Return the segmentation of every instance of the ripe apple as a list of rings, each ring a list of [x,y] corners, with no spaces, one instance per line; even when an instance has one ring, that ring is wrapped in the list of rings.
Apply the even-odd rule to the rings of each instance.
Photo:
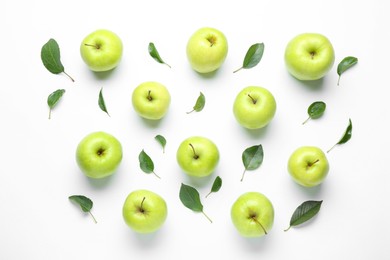
[[[187,57],[190,64],[192,68],[196,71],[200,73],[209,73],[218,69],[224,62],[228,52],[228,45],[227,40],[224,34],[220,31],[214,28],[204,27],[199,29],[189,38],[186,49]]]
[[[178,164],[185,173],[191,176],[198,177],[205,177],[210,175],[214,171],[218,164],[219,160],[219,151],[216,145],[209,139],[205,137],[197,136],[193,136],[186,139],[179,145],[176,156]]]
[[[125,223],[137,233],[151,233],[156,231],[161,228],[165,221],[167,217],[167,206],[165,200],[159,195],[151,191],[142,189],[140,190],[136,190],[130,193],[127,197],[124,203],[122,211],[123,216]]]
[[[142,117],[147,119],[156,120],[160,119],[165,116],[168,110],[170,103],[171,99],[170,94],[167,88],[163,85],[157,82],[150,81],[142,83],[135,88],[132,95],[132,103],[134,108],[138,115]]]
[[[276,102],[274,97],[271,92],[266,89],[262,87],[256,86],[250,86],[241,90],[236,97],[234,103],[233,108],[233,112],[235,117],[239,124],[246,128],[251,129],[257,129],[265,127],[273,118],[275,114],[276,110]]]
[[[235,227],[242,236],[247,237],[260,237],[268,233],[271,229],[273,225],[274,219],[274,210],[273,206],[271,202],[266,196],[261,193],[257,192],[247,192],[238,197],[238,198],[233,204],[231,210],[231,219]]]
[[[110,134],[101,131],[91,133],[84,137],[80,142],[77,147],[76,154],[76,160],[79,167],[84,174],[89,177],[97,179],[106,177],[112,175],[116,170],[120,163],[122,159],[122,148],[121,144],[115,137]]]
[[[325,154],[320,148],[313,146],[302,146],[295,150],[291,155],[288,161],[288,171],[294,181],[303,186],[308,187],[313,187],[318,185],[323,182],[327,175],[329,171],[329,164]]]
[[[328,38],[321,34],[315,33],[303,33],[293,38],[286,46],[284,57],[287,69],[291,75],[300,80],[316,80],[324,77],[333,66],[335,59],[335,53],[332,45]]]
[[[123,47],[121,39],[114,32],[107,30],[103,29],[99,29],[91,33],[84,38],[81,44],[80,49],[81,56],[84,61],[91,70],[98,72],[106,71],[114,69],[119,63],[122,57]]]

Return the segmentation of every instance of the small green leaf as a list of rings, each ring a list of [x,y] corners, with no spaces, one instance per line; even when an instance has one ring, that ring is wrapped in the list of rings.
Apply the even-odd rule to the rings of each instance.
[[[242,175],[241,181],[243,181],[244,176],[246,171],[249,170],[254,170],[256,169],[262,164],[264,155],[263,149],[261,144],[259,145],[255,145],[248,148],[243,151],[242,155],[242,159],[245,169]]]
[[[47,99],[47,103],[49,107],[49,119],[51,119],[51,112],[53,108],[54,108],[61,98],[65,92],[65,90],[63,89],[58,89],[50,94]]]
[[[290,225],[285,231],[289,230],[292,226],[296,226],[301,224],[309,220],[315,216],[319,211],[321,207],[321,205],[323,201],[322,200],[320,201],[307,201],[303,202],[300,206],[297,207],[292,216],[290,220]]]
[[[312,103],[308,108],[307,112],[309,116],[309,118],[305,120],[302,124],[304,124],[310,119],[316,119],[320,117],[324,114],[326,108],[326,104],[324,102],[320,101],[315,101],[317,102]]]
[[[148,50],[151,57],[155,59],[156,61],[162,64],[164,64],[168,66],[170,69],[171,67],[171,66],[163,61],[158,52],[154,44],[155,43],[150,42],[148,46]]]
[[[215,192],[218,192],[220,189],[222,185],[222,181],[221,177],[217,176],[214,181],[210,192],[206,195],[206,199],[211,193]]]
[[[103,89],[102,87],[99,93],[98,104],[101,110],[107,114],[109,116],[110,116],[107,110],[104,99],[103,94]]]
[[[263,55],[264,49],[264,43],[255,43],[257,44],[253,44],[248,50],[245,56],[242,67],[241,67],[233,72],[234,73],[235,73],[242,69],[247,69],[255,67],[261,60]]]
[[[339,76],[338,80],[337,85],[339,85],[340,79],[342,74],[347,70],[358,63],[358,59],[357,58],[352,56],[347,56],[349,57],[345,57],[338,65],[337,69],[337,73]]]
[[[195,212],[202,212],[211,223],[213,221],[205,214],[203,210],[203,206],[200,200],[199,192],[193,187],[186,185],[182,183],[180,188],[179,197],[184,206]]]
[[[205,101],[206,102],[204,94],[201,91],[198,97],[194,106],[193,105],[193,110],[186,113],[188,114],[194,111],[198,112],[202,111],[205,105]]]
[[[345,143],[349,141],[351,139],[352,135],[352,123],[351,119],[349,119],[349,123],[341,139],[332,147],[327,151],[329,153],[336,145],[340,145]]]
[[[81,195],[71,195],[73,196],[69,196],[69,200],[73,201],[74,202],[80,206],[83,212],[86,212],[90,214],[93,219],[96,224],[97,222],[94,216],[92,215],[91,210],[93,206],[93,204],[92,200],[85,196]]]
[[[60,51],[58,43],[53,39],[49,39],[49,41],[42,46],[41,51],[41,59],[43,63],[47,70],[54,74],[64,73],[66,75],[74,82],[74,79],[69,75],[65,72],[64,67],[61,62],[60,55]]]
[[[165,152],[166,140],[162,135],[156,135],[155,137],[155,141],[156,140],[159,142],[163,149],[163,153]]]
[[[151,173],[153,173],[156,177],[160,178],[154,171],[154,164],[152,160],[148,154],[142,150],[139,155],[139,161],[140,167],[142,171],[148,174]]]

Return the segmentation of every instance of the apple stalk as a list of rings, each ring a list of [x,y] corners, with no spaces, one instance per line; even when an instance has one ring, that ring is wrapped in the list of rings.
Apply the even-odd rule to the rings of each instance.
[[[249,93],[248,96],[252,101],[254,105],[255,104],[257,103],[257,100],[253,98]]]
[[[140,213],[144,214],[145,212],[145,210],[143,208],[143,204],[146,198],[147,197],[143,197],[143,198],[140,205],[139,210]]]
[[[263,231],[264,231],[265,235],[266,235],[268,234],[266,230],[259,220],[257,220],[256,215],[252,215],[254,216],[251,216],[251,219],[260,226]]]
[[[89,44],[85,43],[84,45],[89,47],[93,47],[97,49],[100,49],[101,46],[98,44],[94,45],[96,44]]]
[[[319,162],[319,159],[318,159],[313,162],[308,162],[307,168],[310,168],[311,167],[318,162]]]
[[[189,144],[192,149],[194,154],[193,158],[196,160],[200,157],[196,154],[196,152],[194,147],[191,143]]]

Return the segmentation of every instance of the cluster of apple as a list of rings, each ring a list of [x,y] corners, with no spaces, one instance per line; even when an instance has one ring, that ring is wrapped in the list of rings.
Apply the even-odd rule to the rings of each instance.
[[[300,80],[315,80],[324,76],[332,68],[335,58],[334,51],[332,45],[326,37],[320,34],[306,33],[297,36],[288,43],[285,52],[285,61],[288,71],[296,78]],[[82,172],[90,178],[104,178],[114,173],[122,159],[122,148],[120,142],[113,136],[104,132],[95,132],[88,135],[80,141],[76,153],[76,161]],[[231,220],[241,235],[251,237],[261,236],[265,234],[272,228],[274,219],[274,209],[270,200],[264,195],[258,192],[247,192],[239,197],[231,207]],[[167,216],[167,205],[163,198],[149,190],[135,190],[128,195],[123,206],[123,219],[135,232],[146,233],[154,232],[162,226]],[[199,73],[207,73],[217,70],[223,64],[228,52],[228,45],[227,40],[223,33],[213,28],[201,28],[190,37],[187,44],[187,58],[192,68]],[[273,118],[276,111],[276,102],[271,92],[261,86],[250,86],[241,90],[236,97],[233,106],[233,113],[238,123],[242,126],[249,129],[257,129],[265,127]],[[200,136],[192,136],[183,141],[178,148],[176,156],[178,164],[185,173],[195,178],[207,177],[214,172],[219,162],[219,152],[217,147],[210,139]],[[120,63],[123,48],[121,40],[115,33],[107,30],[97,30],[86,37],[82,42],[80,47],[81,57],[92,71],[105,71],[113,69]],[[308,187],[319,185],[327,175],[329,170],[329,165],[325,155],[318,147],[300,147],[292,154],[288,162],[288,170],[294,180],[301,185]],[[144,82],[134,89],[132,96],[132,102],[134,109],[141,117],[151,120],[158,120],[164,117],[170,105],[170,95],[168,89],[158,82]]]

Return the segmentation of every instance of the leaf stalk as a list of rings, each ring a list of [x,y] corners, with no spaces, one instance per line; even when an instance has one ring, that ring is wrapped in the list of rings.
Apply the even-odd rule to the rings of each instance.
[[[203,210],[201,211],[204,216],[211,222],[209,223],[213,223],[211,219],[208,215],[207,216]]]

